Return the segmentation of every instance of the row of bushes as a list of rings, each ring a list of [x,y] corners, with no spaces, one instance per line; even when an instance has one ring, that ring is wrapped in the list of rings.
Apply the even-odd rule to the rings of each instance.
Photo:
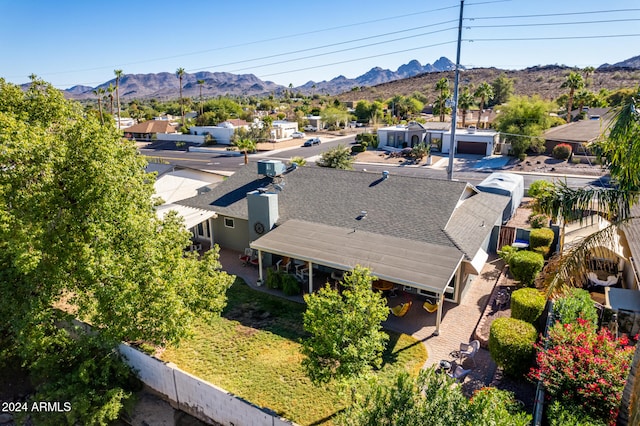
[[[289,274],[273,270],[274,269],[267,269],[267,273],[266,284],[267,288],[273,289],[277,289],[282,290],[285,295],[290,296],[296,295],[300,294],[301,290],[300,285],[296,278]]]

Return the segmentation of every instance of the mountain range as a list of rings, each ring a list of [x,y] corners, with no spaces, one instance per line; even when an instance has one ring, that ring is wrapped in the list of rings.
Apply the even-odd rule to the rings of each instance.
[[[182,96],[195,98],[200,96],[200,89],[203,97],[209,97],[223,95],[263,95],[271,93],[279,95],[289,88],[270,81],[264,81],[252,74],[234,74],[223,72],[210,72],[204,71],[191,74],[185,73],[182,80]],[[371,86],[430,72],[447,71],[455,68],[455,64],[443,56],[432,64],[422,65],[417,59],[401,66],[395,71],[374,67],[366,73],[351,80],[341,75],[330,80],[318,82],[310,81],[301,86],[293,88],[294,91],[309,94],[318,93],[337,94],[362,86]],[[167,99],[179,97],[179,80],[175,74],[167,72],[145,74],[125,74],[120,80],[120,99],[145,98]],[[94,90],[101,88],[106,90],[110,85],[115,86],[115,78],[95,87],[77,85],[63,91],[67,97],[75,99],[88,99],[95,98]]]
[[[375,67],[355,78],[351,79],[341,75],[327,81],[325,80],[318,82],[310,81],[298,87],[294,87],[293,91],[308,94],[320,93],[333,95],[347,92],[355,88],[370,87],[418,76],[424,74],[451,71],[455,69],[455,64],[446,57],[441,57],[432,64],[423,65],[415,59],[406,64],[401,65],[396,71]],[[182,93],[184,97],[196,98],[200,96],[209,97],[224,95],[261,95],[272,94],[279,95],[290,89],[270,81],[264,81],[252,74],[234,74],[223,72],[204,72],[185,73],[182,80]],[[142,98],[173,99],[178,98],[180,94],[179,80],[174,73],[161,72],[145,74],[125,74],[120,81],[120,98],[125,99]],[[95,87],[77,85],[65,90],[65,96],[75,99],[95,99],[94,90],[101,88],[106,90],[110,85],[115,86],[115,78]],[[604,64],[596,69],[601,71],[640,69],[640,55],[614,64]]]

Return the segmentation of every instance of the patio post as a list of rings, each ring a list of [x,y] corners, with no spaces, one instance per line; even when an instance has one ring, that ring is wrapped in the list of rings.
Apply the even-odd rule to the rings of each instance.
[[[208,228],[209,232],[210,242],[210,249],[213,249],[214,247],[214,239],[212,222],[211,218],[208,218],[207,221]]]
[[[262,253],[260,249],[258,249],[258,261],[259,281],[259,285],[262,285],[263,281],[262,259]]]
[[[444,302],[444,292],[443,292],[438,295],[438,304],[436,320],[436,328],[433,334],[436,336],[440,335],[439,334],[441,321],[443,302]]]
[[[310,262],[308,263],[309,271],[308,275],[309,283],[309,294],[313,293],[313,280],[312,278],[313,274],[312,269],[313,271],[313,266],[312,262]]]

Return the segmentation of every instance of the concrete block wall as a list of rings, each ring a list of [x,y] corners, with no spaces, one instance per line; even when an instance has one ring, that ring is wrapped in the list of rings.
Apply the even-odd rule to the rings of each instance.
[[[135,370],[139,378],[149,387],[165,397],[176,407],[205,422],[211,423],[215,422],[227,426],[251,425],[256,426],[291,426],[295,424],[266,409],[254,405],[214,385],[181,370],[172,363],[166,363],[139,351],[125,344],[121,344],[119,349],[129,365]]]

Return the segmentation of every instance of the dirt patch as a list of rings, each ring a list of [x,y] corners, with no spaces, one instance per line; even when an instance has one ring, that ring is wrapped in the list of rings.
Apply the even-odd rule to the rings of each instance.
[[[369,150],[359,153],[355,157],[355,161],[361,163],[369,163],[386,164],[396,166],[402,165],[403,166],[411,165],[420,166],[425,166],[428,162],[428,158],[426,157],[417,162],[401,157],[390,155],[390,153],[380,150]],[[431,163],[434,164],[443,157],[431,155]]]
[[[547,173],[573,175],[578,175],[593,176],[595,177],[604,175],[609,171],[596,164],[590,164],[580,163],[576,164],[563,160],[558,160],[548,155],[535,155],[533,156],[527,156],[524,161],[516,161],[512,163],[511,170],[515,172]]]
[[[252,329],[254,334],[257,329],[267,329],[274,323],[274,319],[271,313],[265,310],[259,309],[252,305],[247,303],[244,303],[228,310],[224,316],[230,320],[241,322],[243,328],[240,334],[248,335],[248,331],[243,329]]]

